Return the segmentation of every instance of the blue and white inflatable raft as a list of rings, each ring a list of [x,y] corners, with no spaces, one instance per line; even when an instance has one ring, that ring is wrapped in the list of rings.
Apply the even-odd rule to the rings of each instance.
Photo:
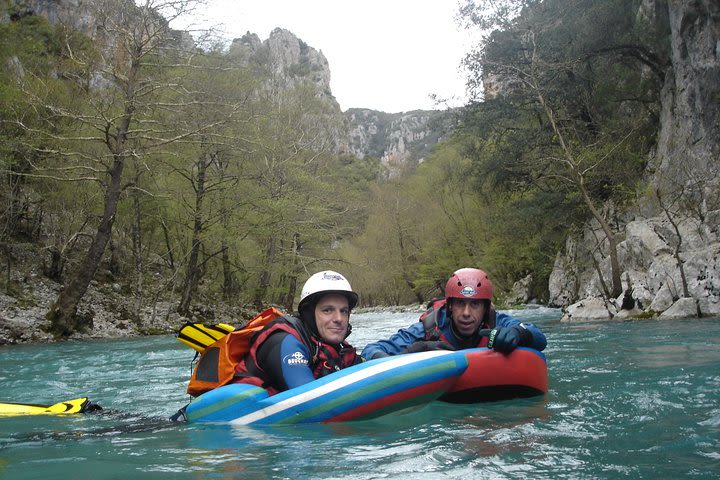
[[[244,425],[322,423],[370,419],[436,400],[454,403],[474,403],[540,395],[548,391],[548,374],[545,356],[536,350],[520,347],[508,356],[486,348],[479,348],[456,351],[432,351],[401,355],[373,360],[348,368],[301,386],[270,396],[265,389],[247,384],[231,384],[214,389],[195,398],[185,408],[184,414],[188,422],[211,422]]]
[[[295,388],[270,396],[266,390],[259,387],[245,384],[231,384],[219,387],[195,398],[184,410],[188,422],[218,422],[242,425],[275,424],[290,424],[320,422],[333,422],[369,419],[414,406],[428,403],[446,393],[468,366],[468,360],[462,352],[432,351],[372,360],[340,371]]]

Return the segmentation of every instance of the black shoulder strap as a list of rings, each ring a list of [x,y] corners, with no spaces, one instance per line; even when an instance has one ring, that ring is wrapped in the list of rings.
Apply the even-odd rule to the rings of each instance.
[[[299,334],[301,338],[303,343],[307,346],[310,351],[313,351],[313,343],[310,337],[310,335],[301,319],[291,315],[284,315],[281,319],[285,321],[293,327]]]
[[[425,340],[439,340],[439,334],[437,326],[437,314],[438,310],[431,306],[425,313],[421,318],[421,322],[422,322],[425,333]]]

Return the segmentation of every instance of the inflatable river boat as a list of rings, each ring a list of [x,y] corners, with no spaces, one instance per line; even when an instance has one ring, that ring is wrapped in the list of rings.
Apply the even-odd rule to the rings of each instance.
[[[188,422],[227,422],[235,424],[286,424],[359,420],[369,419],[410,407],[428,403],[446,393],[468,366],[467,357],[446,351],[434,351],[384,358],[370,361],[347,368],[304,385],[270,396],[267,391],[259,387],[245,384],[230,384],[216,388],[197,397],[184,410]]]
[[[519,347],[510,354],[506,355],[487,348],[479,348],[463,350],[455,353],[464,353],[469,365],[457,380],[438,400],[454,403],[478,403],[536,396],[548,392],[548,373],[546,359],[543,353],[530,348]]]
[[[401,355],[373,360],[345,369],[309,383],[271,396],[263,388],[245,384],[232,384],[218,387],[195,398],[183,410],[187,422],[213,422],[243,425],[288,424],[366,420],[436,400],[457,403],[473,403],[539,395],[547,393],[548,381],[546,361],[543,353],[527,348],[519,348],[508,356],[485,348],[456,351],[432,351]]]

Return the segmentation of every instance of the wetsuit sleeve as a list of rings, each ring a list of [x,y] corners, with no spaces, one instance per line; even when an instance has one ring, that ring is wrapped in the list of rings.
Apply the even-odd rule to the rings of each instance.
[[[268,337],[257,350],[257,356],[258,366],[266,373],[268,384],[281,392],[304,384],[314,380],[313,373],[309,365],[310,356],[307,347],[292,335],[286,332],[276,332]]]
[[[533,324],[528,322],[523,322],[502,312],[497,312],[496,321],[496,327],[505,327],[520,326],[526,329],[530,333],[532,338],[529,342],[525,342],[520,346],[526,346],[541,351],[545,349],[547,344],[547,340],[545,336],[539,328]]]
[[[401,329],[386,340],[380,340],[366,345],[361,354],[365,360],[370,360],[383,357],[396,355],[402,352],[407,346],[425,338],[425,332],[422,322],[416,322],[407,328]]]

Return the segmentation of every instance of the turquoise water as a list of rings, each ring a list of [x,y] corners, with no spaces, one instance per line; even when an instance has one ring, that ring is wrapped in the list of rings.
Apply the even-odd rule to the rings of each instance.
[[[359,423],[263,428],[173,424],[166,419],[189,399],[184,393],[193,351],[168,336],[136,339],[43,345],[0,347],[0,401],[48,403],[86,395],[104,407],[104,411],[85,415],[0,418],[0,479],[142,479],[146,478],[209,479],[242,478],[265,479],[325,478],[362,479],[397,478],[429,479],[444,478],[480,479],[527,478],[720,478],[720,319],[687,320],[678,322],[648,321],[577,325],[560,324],[558,310],[540,309],[514,313],[539,325],[548,336],[549,393],[542,397],[475,405],[455,405],[435,402],[419,410]],[[415,320],[417,313],[354,314],[352,343],[359,347]]]

